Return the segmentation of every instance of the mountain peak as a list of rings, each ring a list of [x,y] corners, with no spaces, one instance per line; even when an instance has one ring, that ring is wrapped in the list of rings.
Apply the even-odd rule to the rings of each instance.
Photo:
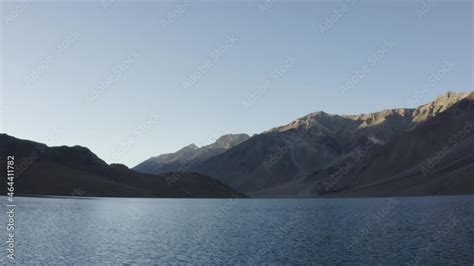
[[[474,99],[474,92],[472,92],[467,95],[464,97],[471,100]]]
[[[228,134],[220,137],[213,143],[205,146],[199,147],[195,144],[191,144],[173,153],[163,154],[149,159],[134,167],[135,170],[147,173],[159,173],[173,171],[184,166],[187,170],[193,165],[201,162],[211,157],[219,154],[245,141],[250,138],[247,134]]]
[[[440,101],[444,101],[455,100],[457,101],[463,98],[469,94],[470,93],[462,92],[457,92],[449,91],[441,95],[436,98],[435,102]]]
[[[278,132],[282,132],[294,129],[303,128],[307,129],[317,125],[319,120],[323,120],[330,117],[334,117],[336,115],[329,114],[323,111],[318,111],[316,112],[310,113],[293,121],[286,125],[270,129],[270,130],[263,132],[264,133]]]
[[[415,109],[413,116],[413,122],[421,122],[433,117],[442,112],[448,109],[455,104],[461,100],[469,96],[471,93],[461,92],[455,92],[449,91],[439,96],[433,101],[429,103],[422,105]]]
[[[247,134],[227,134],[220,137],[213,143],[220,147],[227,149],[241,143],[242,142],[250,138]]]
[[[199,147],[193,143],[191,144],[186,146],[181,149],[180,151],[191,150],[195,150],[199,149]]]
[[[471,93],[463,92],[457,92],[449,91],[437,97],[436,98],[433,102],[427,103],[429,104],[442,107],[448,108],[466,97]]]

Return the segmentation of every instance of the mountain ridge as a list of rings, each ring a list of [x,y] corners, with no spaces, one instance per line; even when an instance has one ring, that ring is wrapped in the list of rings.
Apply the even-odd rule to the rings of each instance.
[[[246,134],[227,134],[220,137],[213,143],[200,147],[194,144],[194,143],[184,147],[173,153],[164,154],[150,158],[134,167],[133,169],[140,172],[153,174],[175,171],[185,172],[193,166],[213,156],[220,154],[248,139],[250,137]]]
[[[287,124],[269,129],[251,137],[246,134],[228,134],[222,136],[212,143],[201,147],[191,143],[175,152],[153,157],[131,169],[121,164],[108,164],[86,147],[78,146],[61,146],[49,147],[44,144],[15,138],[6,134],[0,134],[0,155],[14,154],[18,159],[16,191],[23,194],[68,195],[77,188],[83,188],[87,196],[191,197],[244,197],[239,191],[253,197],[327,197],[402,196],[474,194],[474,92],[461,93],[447,92],[431,102],[412,108],[394,108],[372,113],[355,115],[343,115],[329,114],[322,111],[310,113]]]
[[[172,198],[179,197],[213,198],[244,197],[244,195],[215,180],[208,176],[197,173],[170,173],[158,175],[143,174],[129,169],[126,165],[114,164],[109,165],[87,148],[80,146],[63,146],[49,147],[44,144],[20,139],[4,134],[0,134],[0,156],[6,160],[6,156],[14,156],[15,162],[15,193],[21,195],[59,195],[72,196],[80,189],[81,194],[77,196],[136,197],[168,197]]]
[[[285,125],[268,130],[251,138],[237,147],[230,149],[225,153],[209,159],[192,169],[213,176],[232,187],[237,188],[246,193],[253,196],[279,196],[272,194],[259,193],[259,191],[269,191],[274,187],[294,186],[296,180],[302,180],[313,173],[327,169],[338,162],[343,162],[360,148],[369,146],[373,149],[383,146],[397,136],[405,132],[413,130],[421,123],[427,121],[449,109],[465,99],[472,98],[473,93],[458,93],[448,92],[437,98],[432,102],[413,108],[399,108],[383,110],[379,112],[357,115],[339,115],[329,114],[321,111],[308,114]],[[314,191],[307,191],[308,195],[316,195]],[[267,167],[269,161],[274,163]]]

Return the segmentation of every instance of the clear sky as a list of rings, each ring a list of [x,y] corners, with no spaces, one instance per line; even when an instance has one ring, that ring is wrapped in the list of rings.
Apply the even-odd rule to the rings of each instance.
[[[308,113],[320,110],[338,114],[356,114],[396,107],[413,107],[429,101],[445,91],[473,91],[473,6],[472,1],[288,1],[180,2],[103,0],[99,1],[2,1],[1,52],[2,73],[1,132],[51,145],[80,145],[88,147],[107,162],[117,162],[132,166],[152,156],[174,151],[191,143],[205,145],[224,133],[257,133],[289,122]]]

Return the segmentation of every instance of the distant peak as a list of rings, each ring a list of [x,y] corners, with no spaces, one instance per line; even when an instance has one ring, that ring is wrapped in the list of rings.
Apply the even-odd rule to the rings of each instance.
[[[324,111],[317,111],[312,113],[314,117],[315,116],[325,116],[330,115]]]
[[[437,97],[435,101],[436,102],[451,100],[457,101],[469,95],[469,93],[465,92],[457,92],[449,91]]]
[[[191,144],[186,146],[179,150],[178,152],[189,151],[198,150],[199,148],[198,146],[193,143]]]
[[[270,129],[262,133],[282,132],[294,129],[305,128],[307,129],[315,126],[319,126],[321,121],[325,121],[329,118],[333,118],[337,116],[327,113],[323,111],[318,111],[306,115],[295,120],[286,125]]]
[[[250,137],[246,134],[227,134],[220,137],[215,141],[218,142],[222,142],[235,140],[237,139],[248,138]]]
[[[239,144],[244,141],[245,141],[250,138],[249,135],[245,134],[227,134],[220,137],[215,141],[214,145],[218,145],[218,146],[223,148],[228,149],[234,146]]]
[[[448,109],[455,104],[470,95],[470,93],[462,92],[455,92],[449,91],[439,96],[433,101],[429,103],[420,106],[416,108],[415,112],[413,114],[413,121],[418,122],[425,121],[430,118],[435,116],[440,113]]]
[[[193,143],[189,145],[183,148],[192,149],[198,149],[199,147]]]

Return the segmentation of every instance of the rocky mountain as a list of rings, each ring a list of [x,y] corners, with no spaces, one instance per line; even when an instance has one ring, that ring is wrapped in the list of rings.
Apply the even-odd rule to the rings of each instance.
[[[470,116],[474,112],[470,109],[458,109],[461,103],[472,101],[472,93],[454,93],[450,92],[439,97],[434,101],[414,109],[405,108],[386,110],[374,113],[357,115],[334,115],[321,112],[312,113],[283,126],[272,129],[255,136],[222,154],[212,157],[190,169],[212,176],[234,188],[253,196],[312,196],[349,191],[362,184],[368,185],[375,179],[398,174],[412,166],[408,162],[418,162],[427,158],[434,147],[427,144],[418,146],[424,153],[408,148],[402,153],[395,152],[401,143],[401,138],[414,140],[426,138],[421,132],[433,121],[439,120],[442,114],[455,111]],[[440,137],[448,135],[458,127],[447,128],[450,123],[450,119],[444,119],[430,134]],[[393,166],[393,160],[407,161],[408,163]],[[414,193],[435,193],[413,188]],[[366,164],[373,161],[374,170],[370,170]],[[451,193],[440,189],[437,193]],[[378,158],[385,158],[385,163],[380,162]],[[360,172],[352,173],[358,168]],[[463,144],[458,147],[468,146]]]
[[[99,158],[87,148],[79,146],[69,147],[65,146],[57,147],[49,147],[43,144],[15,138],[5,134],[0,134],[0,155],[5,163],[8,156],[14,156],[15,162],[15,177],[14,182],[16,194],[41,195],[64,195],[133,197],[242,197],[243,195],[206,175],[195,173],[179,173],[175,172],[158,175],[143,174],[129,169],[125,166],[116,164],[109,165]],[[2,178],[4,183],[7,178]]]
[[[141,163],[133,168],[134,170],[145,173],[153,173],[151,174],[163,173],[173,171],[186,172],[196,165],[216,155],[218,155],[235,146],[249,139],[249,136],[245,134],[229,134],[220,137],[213,143],[200,148],[193,144],[187,146],[174,153],[165,154],[155,157],[153,157]]]
[[[71,195],[78,191],[83,195],[97,196],[176,197],[240,197],[239,191],[254,197],[285,197],[386,196],[468,194],[474,194],[474,93],[455,93],[449,92],[428,103],[415,108],[401,108],[360,115],[337,115],[320,112],[311,113],[287,124],[250,137],[244,134],[222,136],[214,143],[201,147],[192,144],[176,152],[151,158],[135,167],[135,171],[118,164],[108,165],[88,149],[80,146],[68,147],[49,147],[43,144],[14,138],[0,133],[0,153],[3,157],[14,154],[16,162],[15,190],[19,194]]]
[[[402,133],[385,145],[378,147],[366,155],[364,159],[343,171],[344,165],[348,165],[349,161],[342,162],[331,172],[328,168],[324,171],[315,173],[306,179],[306,183],[314,188],[320,194],[357,196],[420,195],[455,194],[474,194],[474,92],[460,97],[458,101],[441,111],[436,115],[421,122],[415,127]],[[424,105],[422,109],[435,107],[432,110],[440,110],[438,104],[432,104]],[[313,181],[317,184],[310,185]],[[339,171],[339,175],[333,174]]]

